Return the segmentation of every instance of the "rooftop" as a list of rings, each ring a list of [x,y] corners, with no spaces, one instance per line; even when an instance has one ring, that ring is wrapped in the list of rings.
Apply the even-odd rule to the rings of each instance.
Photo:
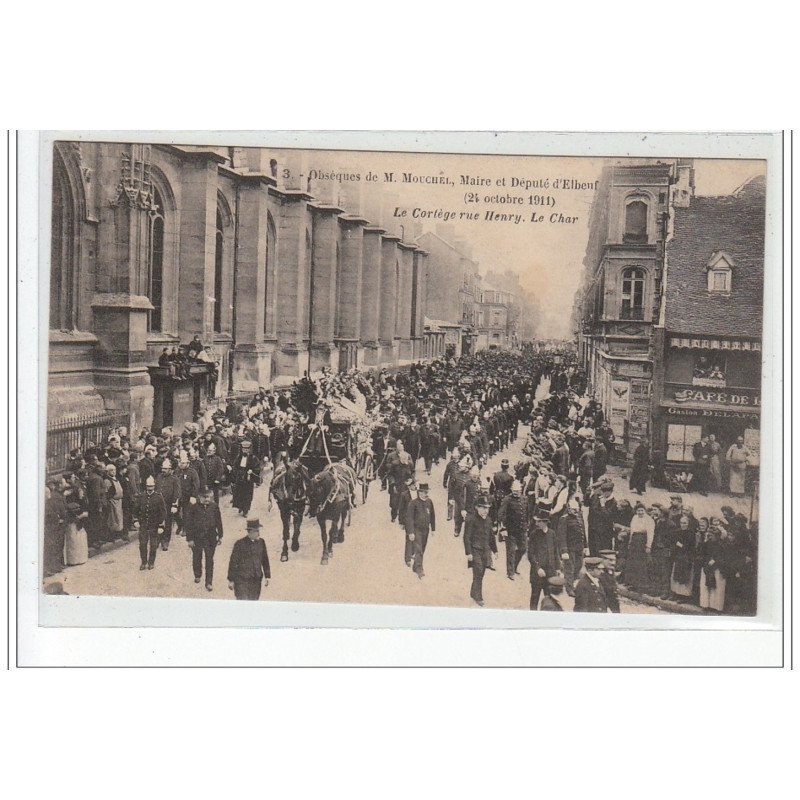
[[[750,180],[730,195],[717,197],[695,197],[688,208],[674,208],[674,235],[667,245],[666,315],[665,326],[668,331],[723,337],[743,337],[760,338],[762,334],[765,224],[765,176],[759,176]],[[708,288],[707,266],[716,253],[724,253],[732,259],[731,293],[709,292]]]

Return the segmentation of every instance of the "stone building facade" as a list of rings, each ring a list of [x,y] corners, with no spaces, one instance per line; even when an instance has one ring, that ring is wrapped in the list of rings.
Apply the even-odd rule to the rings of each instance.
[[[195,335],[213,347],[220,369],[214,392],[221,397],[235,391],[291,382],[306,372],[360,366],[400,366],[422,358],[428,254],[390,221],[391,198],[340,181],[311,180],[303,151],[118,143],[58,142],[54,144],[50,287],[49,419],[107,409],[126,413],[133,428],[152,423],[154,394],[150,371],[164,348],[188,343]]]

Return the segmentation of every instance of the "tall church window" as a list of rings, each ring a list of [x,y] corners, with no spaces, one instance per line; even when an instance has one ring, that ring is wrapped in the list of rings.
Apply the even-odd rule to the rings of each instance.
[[[54,160],[51,239],[51,267],[49,327],[55,330],[69,330],[75,327],[73,294],[75,250],[74,236],[75,218],[75,204],[66,171],[59,157],[56,153]]]
[[[148,234],[148,261],[147,294],[154,309],[149,313],[148,328],[150,332],[162,332],[163,318],[163,279],[164,257],[164,205],[162,197],[157,188],[154,188],[154,207],[150,214]]]
[[[222,331],[223,280],[224,232],[223,219],[221,210],[217,207],[216,218],[215,270],[214,287],[214,332],[218,333]]]

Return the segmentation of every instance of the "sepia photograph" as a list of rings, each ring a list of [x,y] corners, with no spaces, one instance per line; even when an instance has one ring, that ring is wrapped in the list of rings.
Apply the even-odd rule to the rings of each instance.
[[[539,613],[752,617],[758,613],[762,358],[768,162],[760,159],[660,156],[439,153],[102,140],[52,140],[44,156],[50,202],[40,227],[41,295],[49,310],[45,440],[43,444],[40,573],[43,595],[376,605],[506,610]]]

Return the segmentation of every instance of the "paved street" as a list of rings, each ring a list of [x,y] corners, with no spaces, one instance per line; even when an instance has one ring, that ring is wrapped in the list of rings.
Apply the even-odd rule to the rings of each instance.
[[[453,523],[446,520],[447,501],[442,479],[445,463],[434,465],[429,481],[437,516],[437,530],[429,539],[425,560],[425,578],[420,580],[404,563],[404,534],[399,525],[390,523],[387,493],[379,491],[379,481],[372,482],[367,503],[354,509],[344,542],[334,547],[334,556],[327,566],[320,565],[321,541],[316,520],[304,518],[299,551],[291,554],[289,562],[280,563],[281,529],[277,506],[267,513],[267,474],[264,487],[257,489],[250,515],[261,518],[272,570],[272,581],[262,592],[261,600],[334,602],[459,607],[475,607],[469,597],[471,571],[467,569],[462,538],[453,536]],[[190,550],[184,538],[174,536],[168,552],[159,551],[154,571],[139,571],[140,560],[137,541],[103,553],[48,580],[61,582],[66,593],[144,597],[212,598],[233,600],[233,593],[227,589],[226,571],[233,542],[244,534],[245,520],[231,508],[229,495],[220,500],[225,532],[223,542],[217,549],[213,592],[193,580]],[[516,581],[507,580],[504,565],[504,545],[500,545],[496,572],[487,571],[483,588],[487,608],[528,609],[530,593],[527,558],[523,560]],[[491,459],[487,468],[490,475],[499,468],[501,458],[519,459],[528,428],[520,426],[520,437],[507,450]],[[622,601],[622,612],[661,613],[658,609]],[[420,460],[416,480],[427,479]],[[537,394],[547,393],[546,381]]]

